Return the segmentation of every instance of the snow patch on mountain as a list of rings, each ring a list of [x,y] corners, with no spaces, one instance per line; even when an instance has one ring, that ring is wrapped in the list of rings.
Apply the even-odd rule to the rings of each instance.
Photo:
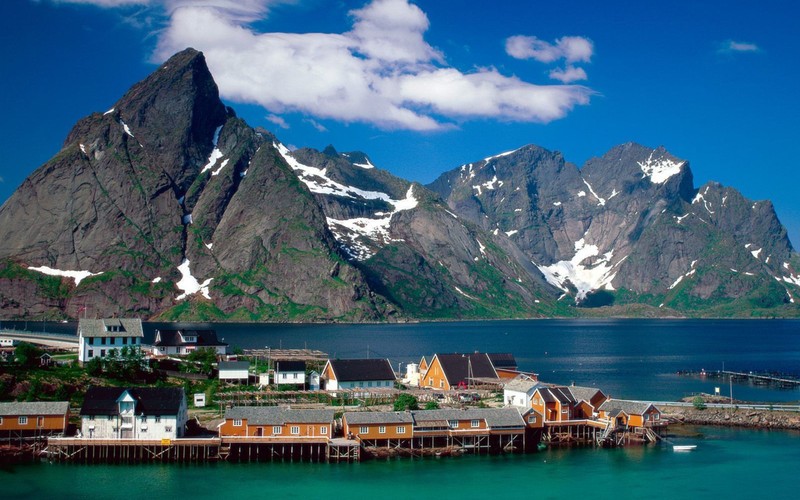
[[[597,195],[590,184],[584,179],[582,179],[584,183],[587,187],[592,195],[598,200],[598,206],[604,206],[606,202],[606,200]]]
[[[381,212],[378,219],[364,217],[342,220],[327,218],[329,227],[342,248],[351,258],[361,261],[366,260],[374,255],[376,249],[392,242],[401,240],[391,238],[390,233],[391,218],[395,213],[415,208],[418,204],[418,200],[414,197],[412,184],[408,190],[405,198],[400,200],[391,199],[388,195],[381,193],[383,199],[393,206],[393,210],[387,213]]]
[[[201,283],[191,274],[190,267],[190,263],[189,259],[184,259],[183,263],[177,267],[182,276],[181,280],[176,283],[176,285],[183,293],[176,297],[176,300],[182,300],[193,294],[200,292],[203,297],[210,300],[209,286],[213,279],[214,278],[209,278]]]
[[[677,162],[661,156],[657,158],[653,158],[654,151],[649,154],[648,159],[642,162],[637,162],[643,173],[643,177],[649,177],[651,182],[655,184],[663,184],[671,177],[680,173],[681,169],[685,162]]]
[[[603,254],[591,264],[583,264],[586,260],[600,256],[599,248],[595,245],[586,244],[585,239],[581,239],[574,243],[575,254],[570,260],[557,262],[547,266],[534,263],[543,274],[549,283],[565,292],[569,291],[567,285],[570,284],[577,289],[576,302],[585,299],[587,294],[595,290],[601,289],[614,290],[611,283],[616,275],[614,269],[623,259],[612,265],[613,250]]]
[[[65,277],[74,279],[76,287],[81,281],[91,276],[96,276],[104,273],[101,272],[95,273],[88,271],[60,270],[45,266],[41,266],[37,267],[28,267],[29,270],[39,272],[47,275]]]

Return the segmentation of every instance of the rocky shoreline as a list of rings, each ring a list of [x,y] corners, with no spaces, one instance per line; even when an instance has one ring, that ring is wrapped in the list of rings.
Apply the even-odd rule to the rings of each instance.
[[[800,430],[800,412],[795,412],[747,409],[741,408],[712,408],[698,409],[694,407],[662,406],[661,408],[664,417],[668,418],[671,424],[712,425],[758,429],[769,429]]]

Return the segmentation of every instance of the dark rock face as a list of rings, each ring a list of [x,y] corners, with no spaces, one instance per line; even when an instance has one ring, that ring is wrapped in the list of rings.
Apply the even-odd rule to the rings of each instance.
[[[426,188],[374,167],[366,153],[303,149],[291,152],[267,131],[252,128],[223,105],[202,54],[187,48],[125,94],[111,110],[79,120],[56,156],[33,173],[0,209],[0,313],[5,317],[76,317],[80,307],[95,315],[131,315],[168,320],[372,321],[417,318],[495,318],[575,315],[574,305],[638,304],[632,312],[736,315],[755,310],[797,315],[800,262],[769,202],[750,202],[733,189],[710,183],[696,191],[688,164],[665,151],[626,143],[589,162],[580,170],[557,153],[530,145],[448,171]]]
[[[87,305],[92,313],[107,315],[136,313],[147,317],[227,319],[373,319],[380,315],[360,273],[341,258],[319,207],[273,148],[271,138],[253,130],[223,106],[202,54],[189,48],[171,58],[143,82],[136,84],[109,112],[93,114],[79,122],[70,133],[60,154],[35,171],[0,210],[0,258],[6,259],[0,269],[3,290],[19,290],[2,299],[5,314],[23,316],[54,308],[54,313],[74,316],[79,306]],[[61,271],[86,271],[96,274],[81,281],[44,275],[29,269],[45,267]],[[341,268],[335,279],[323,272],[334,266]],[[50,292],[54,280],[62,287],[57,293]],[[41,295],[53,296],[43,305]]]
[[[735,190],[710,183],[696,191],[688,163],[669,154],[664,148],[651,149],[631,143],[613,148],[602,157],[590,159],[582,169],[563,161],[562,155],[531,146],[461,167],[446,173],[429,186],[447,200],[451,210],[497,233],[505,233],[542,272],[548,281],[581,304],[641,302],[685,312],[704,311],[722,315],[739,314],[752,308],[796,308],[793,302],[797,296],[796,256],[770,202],[748,201]]]

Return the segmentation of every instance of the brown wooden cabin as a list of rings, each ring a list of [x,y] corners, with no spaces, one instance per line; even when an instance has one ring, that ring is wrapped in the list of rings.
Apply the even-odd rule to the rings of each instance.
[[[567,387],[563,386],[555,386],[551,387],[538,387],[534,392],[531,402],[532,409],[542,415],[545,423],[569,421],[574,419],[573,413],[576,401],[574,397]]]
[[[0,436],[29,436],[62,434],[66,432],[69,415],[69,402],[9,402],[0,404]]]
[[[499,382],[499,377],[486,353],[459,354],[435,354],[432,359],[420,382],[420,387],[442,390],[452,390],[473,387],[478,383],[478,378],[482,381],[490,380]]]
[[[225,419],[219,427],[219,434],[221,438],[232,437],[263,438],[267,440],[275,440],[300,441],[311,438],[331,439],[333,437],[334,415],[334,410],[302,409],[290,409],[278,407],[240,407],[229,408],[225,414]]]
[[[575,400],[573,414],[573,418],[578,419],[590,419],[598,416],[598,408],[609,398],[600,389],[596,388],[577,386],[568,386],[568,388]]]
[[[662,418],[661,412],[653,403],[628,401],[609,399],[599,407],[599,419],[614,421],[616,426],[624,426],[636,428],[649,427],[661,427],[667,425],[667,421]]]
[[[410,412],[344,412],[342,419],[344,436],[349,439],[356,439],[361,441],[370,440],[396,440],[411,439],[413,431],[413,419]]]
[[[419,369],[420,373],[424,374],[424,373],[427,369],[429,365],[427,360],[425,356],[422,356],[422,357],[419,363]]]

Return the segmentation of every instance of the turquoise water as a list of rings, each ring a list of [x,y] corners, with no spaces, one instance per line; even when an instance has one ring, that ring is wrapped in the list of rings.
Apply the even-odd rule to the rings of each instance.
[[[800,470],[800,434],[794,432],[741,430],[701,427],[699,436],[676,439],[685,444],[698,444],[698,450],[687,453],[676,453],[666,446],[634,446],[617,449],[555,449],[529,455],[414,459],[397,459],[350,464],[275,463],[247,464],[102,466],[84,466],[43,463],[0,469],[0,497],[7,499],[26,498],[95,499],[118,498],[176,499],[231,498],[366,498],[403,499],[439,497],[464,499],[500,496],[535,498],[567,498],[576,496],[594,498],[682,498],[703,497],[726,498],[797,498],[797,475]]]

